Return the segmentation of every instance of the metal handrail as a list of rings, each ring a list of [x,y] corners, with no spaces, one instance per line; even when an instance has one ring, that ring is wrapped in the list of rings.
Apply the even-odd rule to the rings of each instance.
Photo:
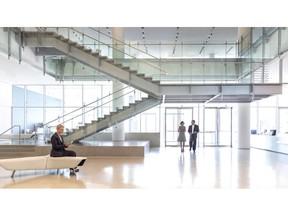
[[[82,32],[80,32],[76,29],[71,27],[67,30],[71,29],[74,31],[78,32],[80,34],[100,43],[101,44],[108,46],[108,47],[118,51],[119,52],[124,54],[134,59],[138,59],[137,60],[149,65],[154,68],[160,71],[160,73],[163,72],[163,74],[167,74],[169,73],[156,66],[151,64],[147,61],[142,59],[137,58],[122,50],[116,48],[111,45],[105,43],[97,39]],[[114,38],[111,36],[101,32],[92,28],[93,30],[98,32],[98,33],[110,38],[118,42],[122,45],[125,45],[131,47],[136,50],[145,54],[159,61],[164,61],[154,56],[132,46]],[[85,47],[85,45],[84,41],[82,45],[84,45]]]
[[[68,31],[67,34],[68,39],[72,41],[70,35],[70,31],[76,32],[77,33],[87,38],[97,42],[100,44],[107,46],[108,48],[112,48],[114,50],[118,50],[116,51],[124,54],[145,64],[151,66],[151,67],[156,69],[159,70],[160,74],[166,75],[168,72],[163,70],[160,68],[152,64],[148,61],[134,57],[134,56],[120,49],[118,49],[111,44],[108,44],[97,39],[74,28],[70,27],[58,27],[53,30],[54,29],[53,27],[51,31],[52,31],[59,35],[59,30],[64,29]],[[119,41],[121,44],[122,45],[128,46],[132,48],[161,62],[165,62],[165,61],[143,51],[135,47],[130,45],[131,44],[126,44],[116,39],[109,35],[107,35],[99,31],[99,33],[116,41]],[[85,43],[83,38],[83,40],[82,44],[84,47],[90,44]],[[43,32],[43,31],[36,28],[37,32]],[[46,31],[48,31],[52,28],[45,28]],[[90,50],[90,46],[85,48],[89,48]],[[94,29],[94,31],[98,31],[96,30]]]
[[[129,86],[127,86],[123,88],[116,91],[111,94],[109,94],[101,98],[84,105],[70,112],[56,118],[44,124],[43,123],[43,127],[59,119],[64,118],[64,117],[76,112],[79,110],[83,109],[85,107],[90,106],[90,105],[98,102],[99,101],[104,100],[104,99],[109,97],[110,96],[126,89],[127,88],[131,87]],[[64,122],[66,122],[74,118],[76,118],[74,117],[70,119],[66,121]],[[86,113],[87,112],[80,114],[82,115]],[[76,117],[81,116],[79,115],[77,116]],[[130,92],[129,93],[133,92],[132,91]],[[136,90],[132,90],[134,91]],[[110,100],[109,102],[111,102]]]
[[[117,97],[112,99],[113,100],[110,100],[102,104],[91,109],[86,111],[83,113],[77,115],[69,119],[62,122],[63,123],[70,121],[77,117],[81,116],[91,111],[95,110],[95,109],[107,104],[108,104],[114,100],[116,100],[126,95],[130,94],[130,93],[135,91],[136,90],[131,90],[131,91]]]
[[[3,135],[8,131],[14,128],[15,127],[19,127],[19,134],[18,132],[19,139],[19,143],[20,145],[21,133],[21,126],[19,125],[13,125],[13,126],[1,133],[0,136]]]

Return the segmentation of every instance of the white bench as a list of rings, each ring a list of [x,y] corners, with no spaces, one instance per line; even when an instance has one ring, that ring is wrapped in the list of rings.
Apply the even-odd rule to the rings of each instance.
[[[13,178],[16,171],[25,170],[38,170],[53,169],[57,169],[57,173],[60,170],[58,169],[73,168],[78,166],[82,166],[85,162],[87,158],[85,157],[52,157],[49,155],[45,155],[47,156],[24,157],[20,158],[0,159],[0,166],[7,170],[13,171],[11,178]]]

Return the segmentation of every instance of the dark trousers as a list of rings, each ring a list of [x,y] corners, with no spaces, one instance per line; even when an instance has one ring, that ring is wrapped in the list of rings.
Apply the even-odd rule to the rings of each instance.
[[[50,154],[50,156],[54,157],[58,157],[69,156],[76,157],[76,152],[75,152],[71,150],[54,151],[53,151],[53,149]]]
[[[196,150],[197,136],[196,134],[191,134],[190,137],[189,143],[190,151],[192,148],[194,152]]]

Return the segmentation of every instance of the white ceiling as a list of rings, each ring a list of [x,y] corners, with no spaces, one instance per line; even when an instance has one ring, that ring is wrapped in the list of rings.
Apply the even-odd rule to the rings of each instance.
[[[167,43],[171,44],[178,43],[193,44],[197,43],[198,44],[235,43],[238,39],[238,27],[123,27],[124,31],[124,37],[125,43],[130,43],[135,42],[151,44]],[[112,36],[113,27],[81,27],[76,29],[82,32],[88,33],[89,35],[93,35],[93,30],[98,30],[104,33]]]
[[[182,51],[186,52],[190,52],[193,57],[203,57],[204,54],[201,51],[202,47],[205,46],[206,55],[212,54],[218,56],[221,52],[221,59],[226,51],[234,48],[238,38],[238,27],[123,27],[124,31],[124,41],[126,44],[130,44],[134,46],[138,44],[142,45],[141,49],[145,49],[146,52],[153,55],[159,54],[159,50],[161,49],[162,57],[183,57]],[[93,35],[93,29],[99,30],[104,33],[113,36],[113,27],[93,27],[91,28],[80,28],[81,30],[89,35]],[[236,48],[229,53],[230,57],[235,57]],[[180,49],[181,44],[186,45],[199,45],[195,47],[184,46],[183,50]],[[161,48],[158,47],[161,43]]]
[[[160,43],[158,42],[166,43],[164,42],[171,43],[190,43],[188,44],[198,43],[202,44],[207,42],[208,43],[234,43],[237,41],[238,27],[124,27],[125,37],[125,41],[136,41],[150,43]]]

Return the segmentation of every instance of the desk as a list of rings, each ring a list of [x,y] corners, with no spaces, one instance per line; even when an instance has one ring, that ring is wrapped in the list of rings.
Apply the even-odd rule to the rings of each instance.
[[[250,147],[258,148],[276,152],[288,154],[288,135],[271,136],[267,135],[250,135]]]

